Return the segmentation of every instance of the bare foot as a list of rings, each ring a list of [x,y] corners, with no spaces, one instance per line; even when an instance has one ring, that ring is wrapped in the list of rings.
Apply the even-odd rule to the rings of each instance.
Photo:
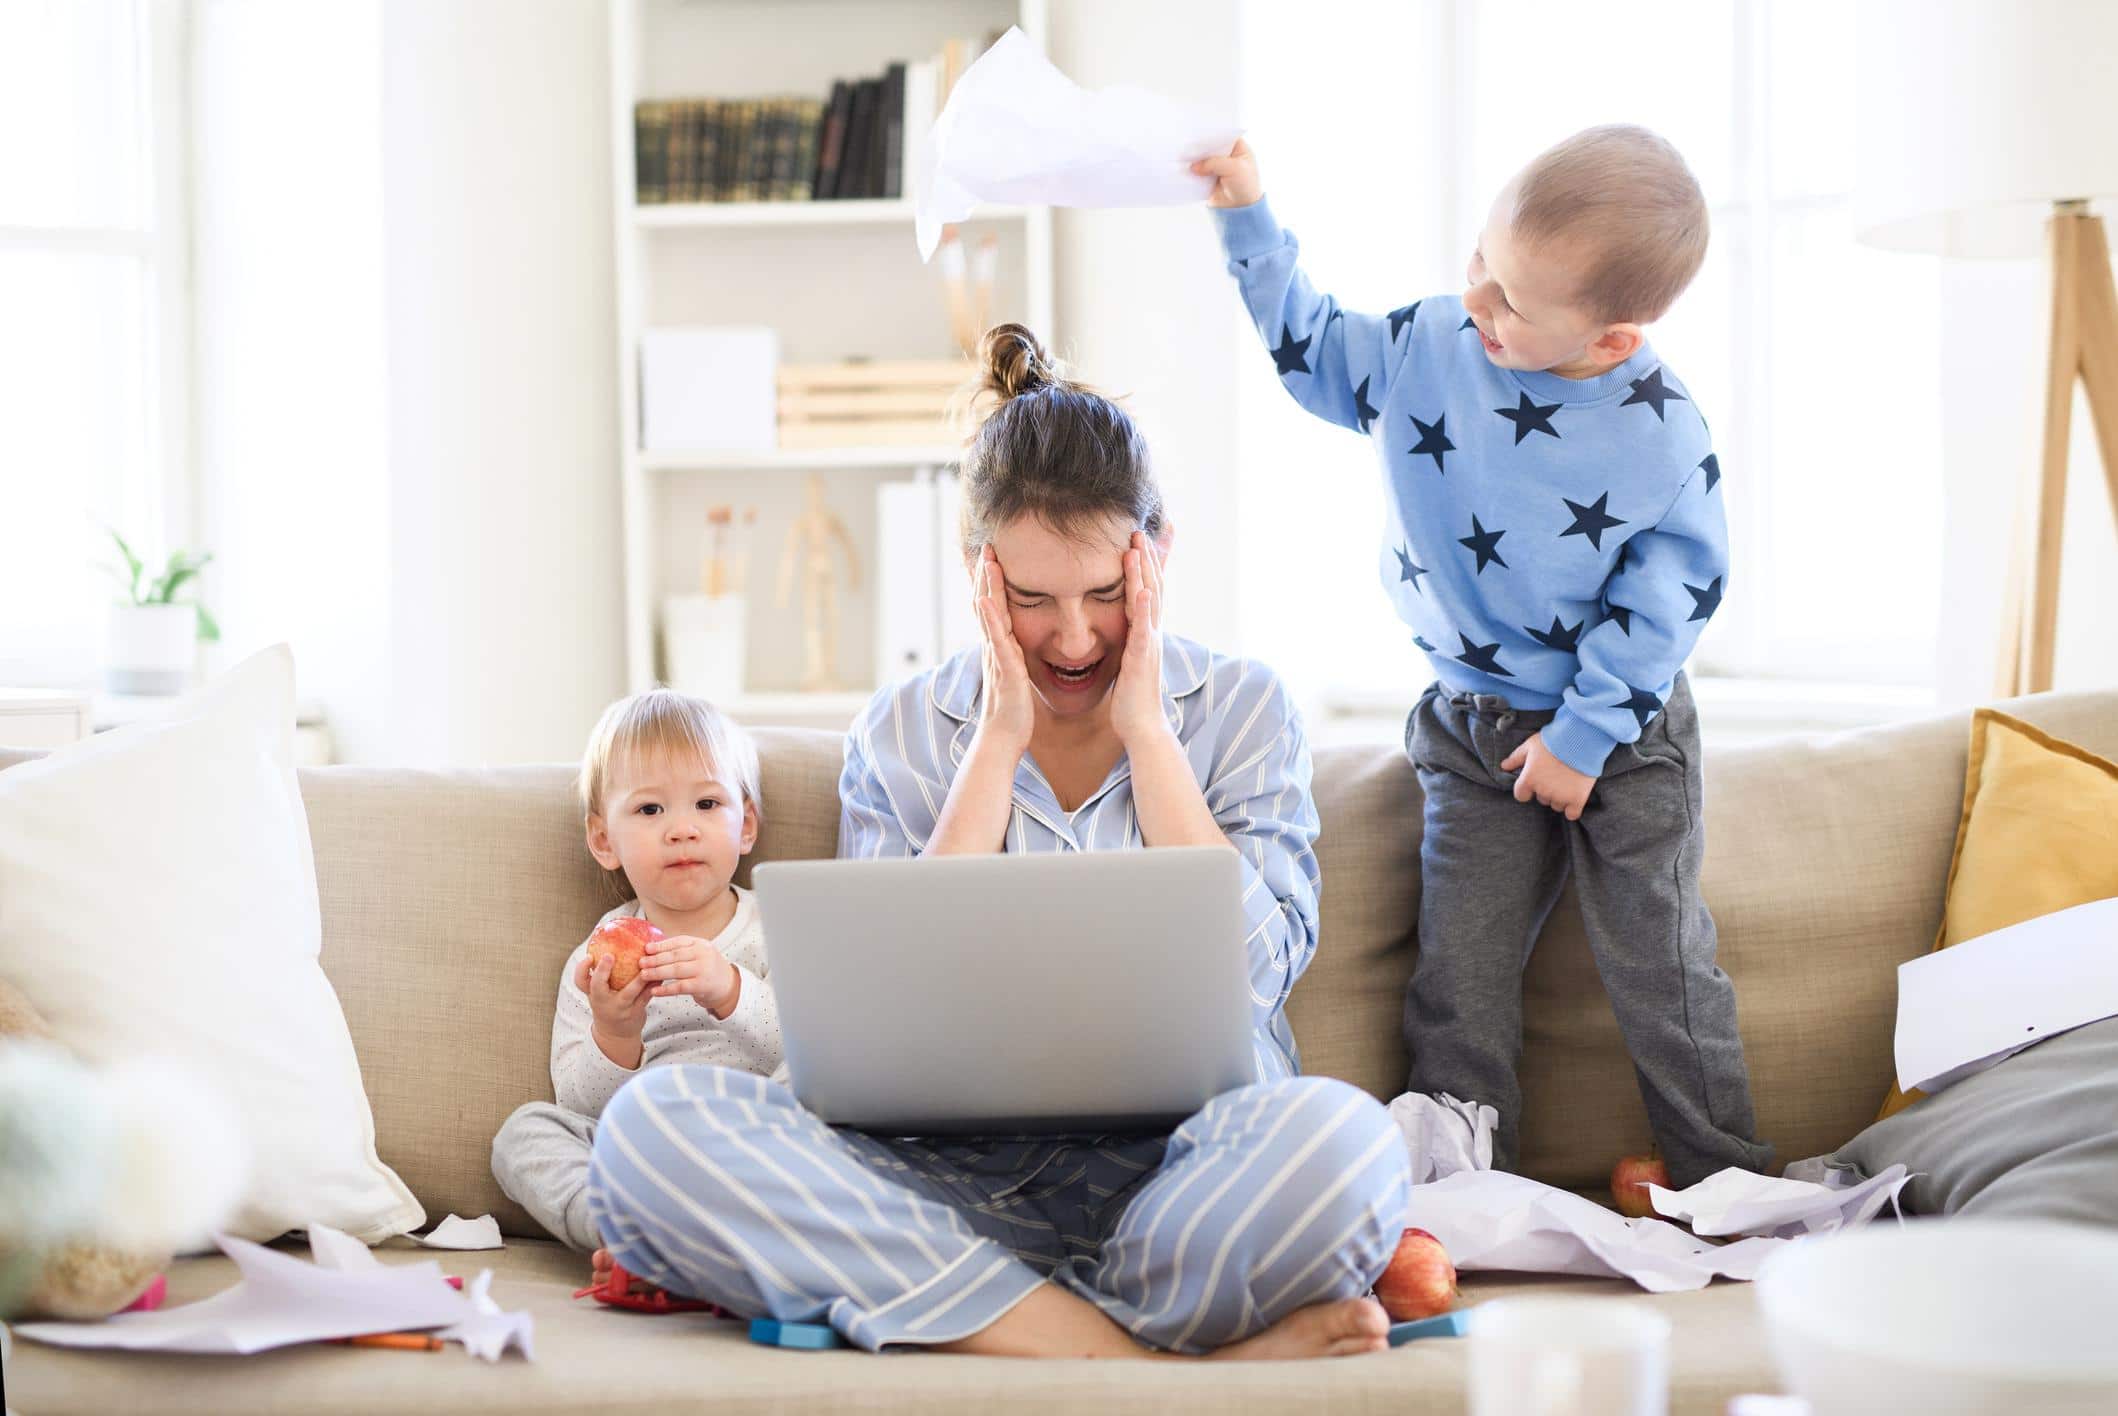
[[[614,1266],[614,1262],[607,1248],[599,1248],[592,1254],[592,1281],[595,1286],[600,1287],[607,1281]]]
[[[1289,1314],[1259,1334],[1208,1354],[1216,1360],[1274,1360],[1353,1355],[1384,1350],[1387,1346],[1389,1321],[1381,1306],[1370,1298],[1354,1298],[1313,1304]]]

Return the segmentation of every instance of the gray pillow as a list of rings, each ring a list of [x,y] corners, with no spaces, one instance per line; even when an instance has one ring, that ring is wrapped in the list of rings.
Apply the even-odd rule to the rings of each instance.
[[[1907,1213],[2027,1216],[2118,1226],[2118,1018],[2111,1018],[2051,1038],[1865,1129],[1825,1161],[1829,1166],[1850,1166],[1866,1177],[1900,1161],[1916,1175],[1900,1197]]]

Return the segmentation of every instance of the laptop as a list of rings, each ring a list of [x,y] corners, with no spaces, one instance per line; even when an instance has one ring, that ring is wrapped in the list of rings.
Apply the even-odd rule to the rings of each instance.
[[[1213,1097],[1256,1078],[1239,861],[1232,851],[1206,847],[1098,852],[764,863],[753,871],[792,1089],[806,1107],[825,1121],[888,1135],[1122,1132],[1170,1129]]]

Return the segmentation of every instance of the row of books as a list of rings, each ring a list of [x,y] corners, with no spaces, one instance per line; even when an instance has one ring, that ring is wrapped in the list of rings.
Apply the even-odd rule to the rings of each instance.
[[[915,190],[917,154],[957,79],[1000,33],[982,39],[951,40],[933,58],[889,64],[881,75],[833,82],[829,97],[648,100],[635,107],[636,200],[641,204],[901,198]]]

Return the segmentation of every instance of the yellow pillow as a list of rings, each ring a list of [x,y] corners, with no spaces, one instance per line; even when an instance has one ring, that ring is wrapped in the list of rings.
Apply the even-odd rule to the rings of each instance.
[[[1936,950],[2078,904],[2118,896],[2118,765],[1996,710],[1982,707],[1973,714],[1963,804],[1946,888],[1944,920],[1934,946]],[[1904,1093],[1894,1085],[1878,1117],[1886,1117],[1921,1098],[1919,1091]]]

